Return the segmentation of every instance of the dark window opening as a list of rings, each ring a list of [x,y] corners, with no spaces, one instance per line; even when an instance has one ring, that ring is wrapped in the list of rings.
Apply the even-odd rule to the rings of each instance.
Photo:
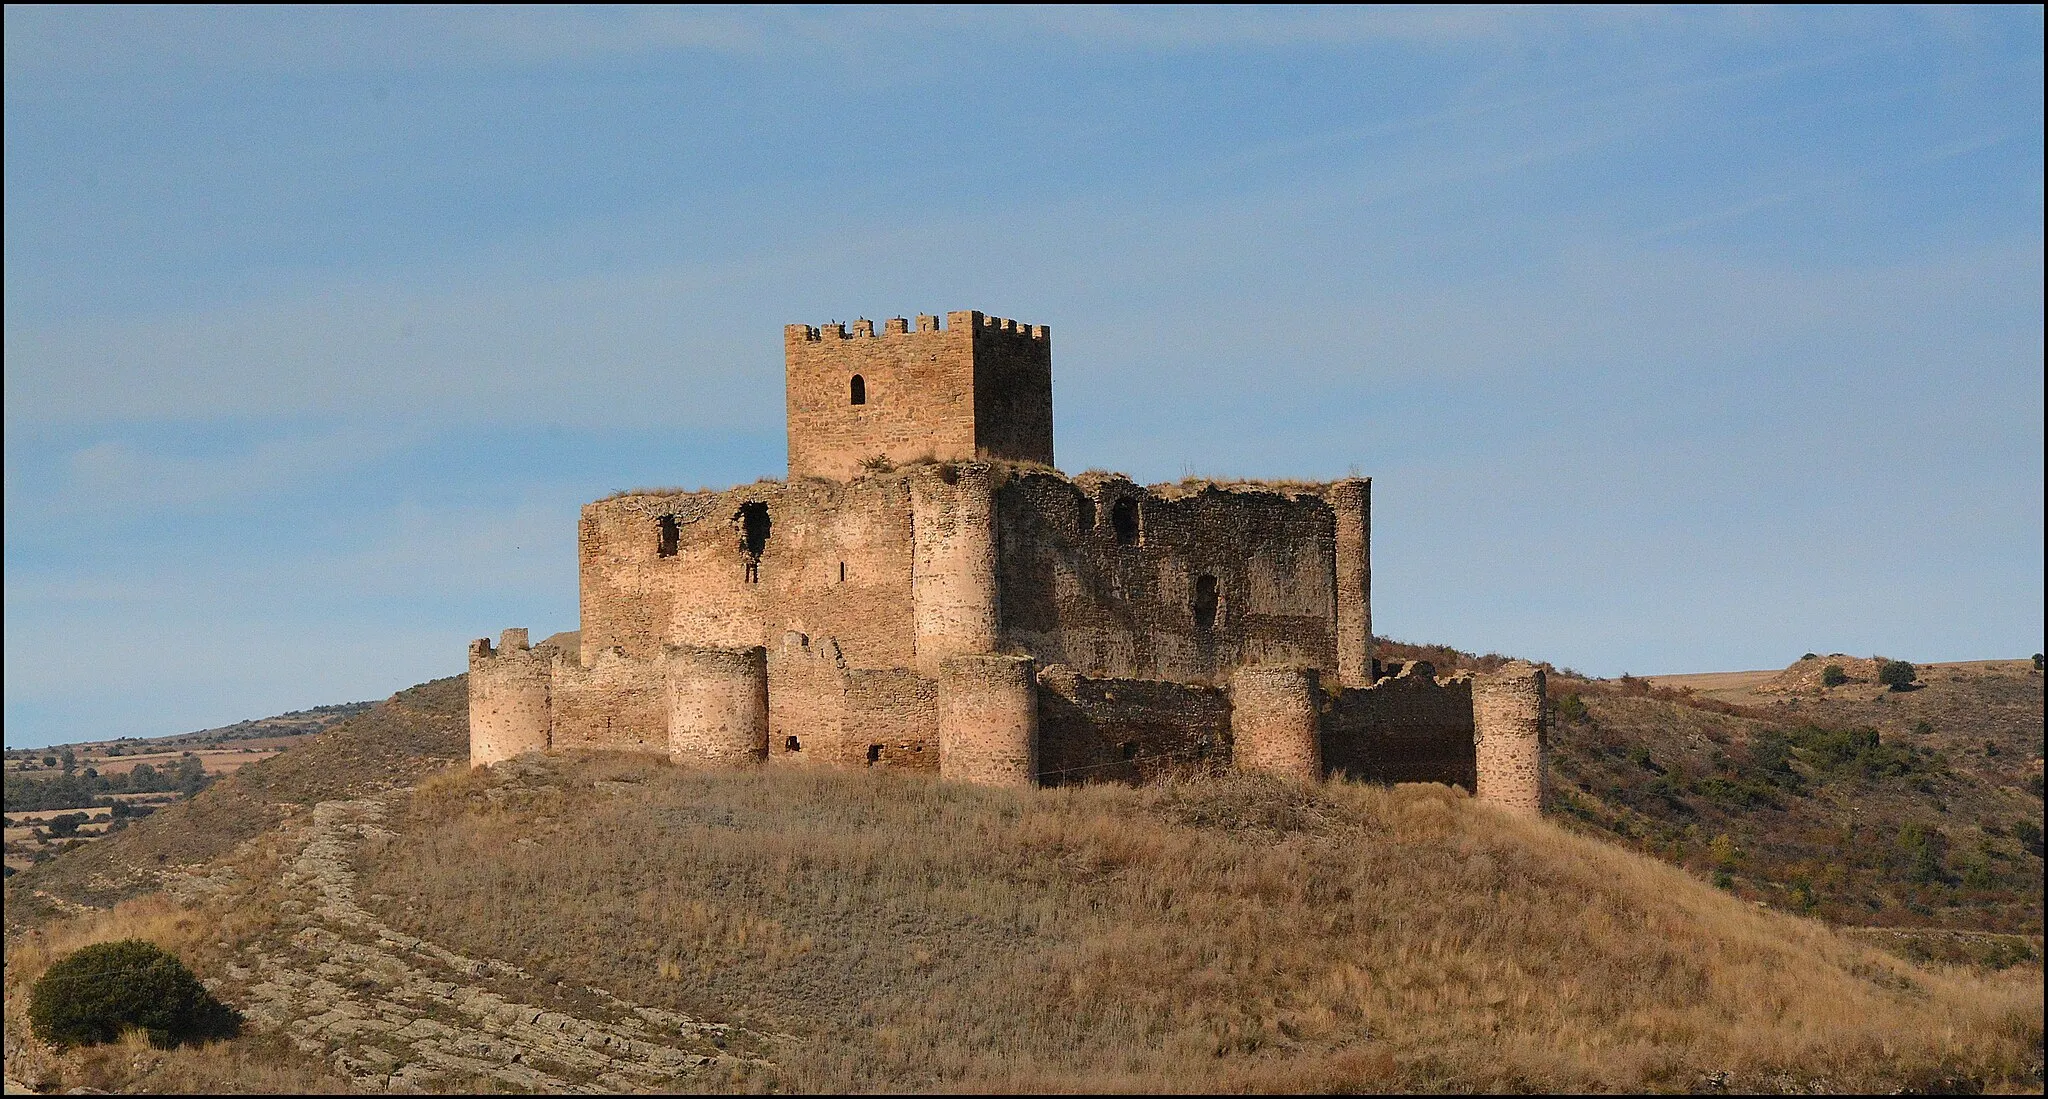
[[[1111,522],[1117,544],[1124,545],[1132,545],[1137,543],[1139,530],[1138,509],[1137,500],[1127,497],[1117,501],[1111,512]]]
[[[1121,746],[1121,755],[1123,760],[1127,761],[1131,761],[1135,759],[1138,753],[1138,748],[1135,742],[1124,742]]]
[[[847,574],[846,565],[843,561],[839,563],[839,582],[843,584],[846,580]]]
[[[1083,496],[1080,500],[1078,525],[1080,530],[1085,531],[1093,529],[1097,522],[1097,510],[1093,500]]]
[[[679,540],[679,526],[675,517],[665,515],[658,518],[659,534],[657,551],[659,557],[671,557],[677,555]]]
[[[799,738],[794,735],[786,736],[785,747],[785,751],[793,753],[801,751],[801,746]]]
[[[879,761],[881,757],[882,749],[881,745],[876,744],[868,746],[867,755],[867,763],[871,766]]]
[[[855,405],[864,405],[867,401],[867,393],[864,378],[857,374],[852,376],[850,386],[850,404]]]
[[[1219,602],[1218,583],[1214,575],[1202,574],[1197,579],[1194,592],[1192,609],[1196,627],[1205,630],[1212,628],[1216,620]]]
[[[755,501],[742,504],[735,516],[735,521],[739,528],[743,550],[746,554],[745,580],[750,583],[757,582],[759,561],[770,535],[771,525],[767,506],[764,502]]]

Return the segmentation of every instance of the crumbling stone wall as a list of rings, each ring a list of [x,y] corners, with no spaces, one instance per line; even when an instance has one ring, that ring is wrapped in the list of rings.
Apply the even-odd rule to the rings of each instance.
[[[722,492],[628,494],[586,505],[578,529],[584,661],[614,647],[639,660],[655,659],[670,644],[729,648],[776,647],[787,629],[836,640],[855,667],[908,667],[915,661],[912,610],[912,509],[908,474],[893,474],[844,483],[763,481]]]
[[[935,316],[888,319],[879,335],[870,321],[822,326],[792,325],[785,328],[789,477],[853,478],[871,461],[901,465],[921,459],[962,460],[997,458],[1052,464],[1050,330],[970,311],[948,312],[943,328]]]
[[[1039,672],[1039,775],[1043,785],[1064,785],[1097,782],[1144,782],[1171,772],[1222,769],[1231,759],[1231,708],[1222,688],[1165,681],[1084,677],[1066,665],[1053,665]]]
[[[903,669],[849,669],[835,641],[790,632],[768,656],[769,760],[778,764],[826,763],[845,766],[879,766],[934,773],[939,769],[937,682]]]
[[[553,748],[667,753],[669,713],[663,661],[656,659],[636,659],[614,648],[602,651],[588,667],[565,654],[553,660],[551,671],[551,706],[553,722]]]
[[[1089,676],[1221,683],[1231,668],[1247,663],[1281,663],[1333,668],[1336,664],[1335,513],[1317,494],[1210,488],[1176,500],[1144,489],[1122,477],[1085,475],[1072,481],[1053,473],[1019,472],[997,489],[998,597],[1004,643],[1048,662],[1066,664]],[[1203,585],[1210,586],[1205,614]]]
[[[1324,762],[1327,772],[1374,783],[1439,782],[1477,792],[1472,678],[1463,675],[1438,679],[1429,663],[1416,661],[1404,667],[1399,676],[1384,678],[1367,688],[1343,688],[1330,698],[1321,720]]]

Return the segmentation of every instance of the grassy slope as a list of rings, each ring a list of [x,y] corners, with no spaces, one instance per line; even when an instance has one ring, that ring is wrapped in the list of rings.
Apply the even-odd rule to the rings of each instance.
[[[770,1084],[803,1089],[1460,1089],[1689,1088],[1722,1071],[1734,1087],[2039,1086],[2040,971],[2026,967],[1988,976],[1913,968],[1807,921],[1760,910],[1670,867],[1549,824],[1511,818],[1438,787],[1293,786],[1239,777],[1185,786],[1005,792],[888,775],[781,769],[701,773],[642,757],[582,757],[437,777],[421,789],[395,837],[365,855],[363,885],[387,920],[454,946],[605,986],[631,999],[798,1033],[807,1041]]]
[[[2041,936],[2043,908],[2041,849],[2023,839],[2030,821],[2038,843],[2042,806],[2038,781],[2042,751],[2042,680],[2037,672],[2020,675],[1939,674],[1921,690],[1897,694],[1855,689],[1760,707],[1728,707],[1630,681],[1620,686],[1554,678],[1550,768],[1554,813],[1708,877],[1718,873],[1742,896],[1847,924],[1947,928]],[[1878,729],[1878,745],[1848,753],[1832,732],[1862,727]],[[1784,763],[1774,766],[1771,742],[1785,743]]]
[[[154,888],[164,872],[203,864],[272,829],[288,815],[322,801],[405,784],[467,756],[467,696],[464,676],[414,686],[274,757],[221,778],[197,796],[142,819],[124,831],[28,869],[8,879],[5,896],[7,934],[48,919],[55,912],[43,893],[74,903],[103,907]]]

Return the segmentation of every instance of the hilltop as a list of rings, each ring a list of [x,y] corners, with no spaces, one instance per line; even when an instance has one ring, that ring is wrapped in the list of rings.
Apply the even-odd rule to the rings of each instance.
[[[214,865],[183,901],[148,898],[34,934],[8,953],[11,989],[68,942],[143,927],[181,949],[227,996],[290,1037],[237,1063],[273,1081],[440,1088],[598,1086],[803,1090],[1929,1088],[2039,1086],[2039,974],[1919,970],[1805,920],[1763,911],[1655,861],[1430,787],[1299,786],[1243,776],[1189,784],[1013,791],[826,769],[688,770],[645,757],[583,755],[442,774],[409,793],[334,800]],[[82,1055],[67,1062],[14,1058],[49,1082],[135,1080]],[[146,1056],[151,1086],[208,1082],[199,1050]]]
[[[1294,786],[1240,776],[1194,784],[1004,792],[888,774],[781,768],[705,773],[642,757],[567,756],[466,772],[466,692],[461,676],[411,688],[108,839],[21,873],[7,887],[9,1035],[17,1034],[24,983],[68,945],[139,932],[175,948],[260,1024],[249,1037],[206,1051],[109,1050],[52,1060],[8,1042],[9,1074],[62,1085],[145,1089],[406,1087],[554,1089],[579,1082],[634,1089],[1733,1089],[2040,1087],[2039,856],[2008,823],[2039,818],[2040,679],[2017,667],[1925,669],[1921,690],[1883,693],[1857,684],[1783,700],[1736,702],[1669,684],[1553,676],[1552,820],[1517,822],[1441,787]],[[1936,928],[1963,946],[1943,952],[1925,930],[1880,946],[1983,963],[1969,970],[1916,966],[1792,912],[1844,923]],[[1445,669],[1500,661],[1438,646],[1388,646],[1389,658],[1430,659]],[[1876,842],[1933,820],[1917,852]],[[1797,732],[1877,727],[1875,743]]]

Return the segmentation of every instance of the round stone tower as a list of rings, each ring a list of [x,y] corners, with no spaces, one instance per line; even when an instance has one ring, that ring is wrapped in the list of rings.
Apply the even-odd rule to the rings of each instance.
[[[1478,799],[1529,814],[1540,814],[1544,802],[1543,777],[1544,718],[1546,685],[1543,671],[1519,659],[1473,681],[1473,707]]]
[[[940,774],[944,780],[1003,786],[1030,787],[1037,778],[1038,719],[1035,662],[1029,657],[982,653],[951,657],[940,665],[937,696],[939,710]]]
[[[1322,778],[1316,673],[1313,669],[1270,665],[1250,665],[1238,668],[1232,678],[1230,692],[1234,766],[1249,771],[1259,771],[1305,781]]]
[[[679,763],[746,764],[766,758],[768,745],[768,701],[765,648],[731,649],[671,645],[666,651],[666,690],[669,755]]]
[[[487,638],[471,642],[469,661],[470,762],[474,766],[488,765],[530,751],[544,751],[550,746],[551,717],[550,698],[552,671],[550,658],[529,648],[527,629],[507,629],[502,633],[499,647],[495,651]]]
[[[992,470],[984,463],[945,464],[917,471],[910,479],[913,510],[912,608],[916,664],[921,675],[935,676],[946,658],[991,651],[997,646],[998,625]]]

